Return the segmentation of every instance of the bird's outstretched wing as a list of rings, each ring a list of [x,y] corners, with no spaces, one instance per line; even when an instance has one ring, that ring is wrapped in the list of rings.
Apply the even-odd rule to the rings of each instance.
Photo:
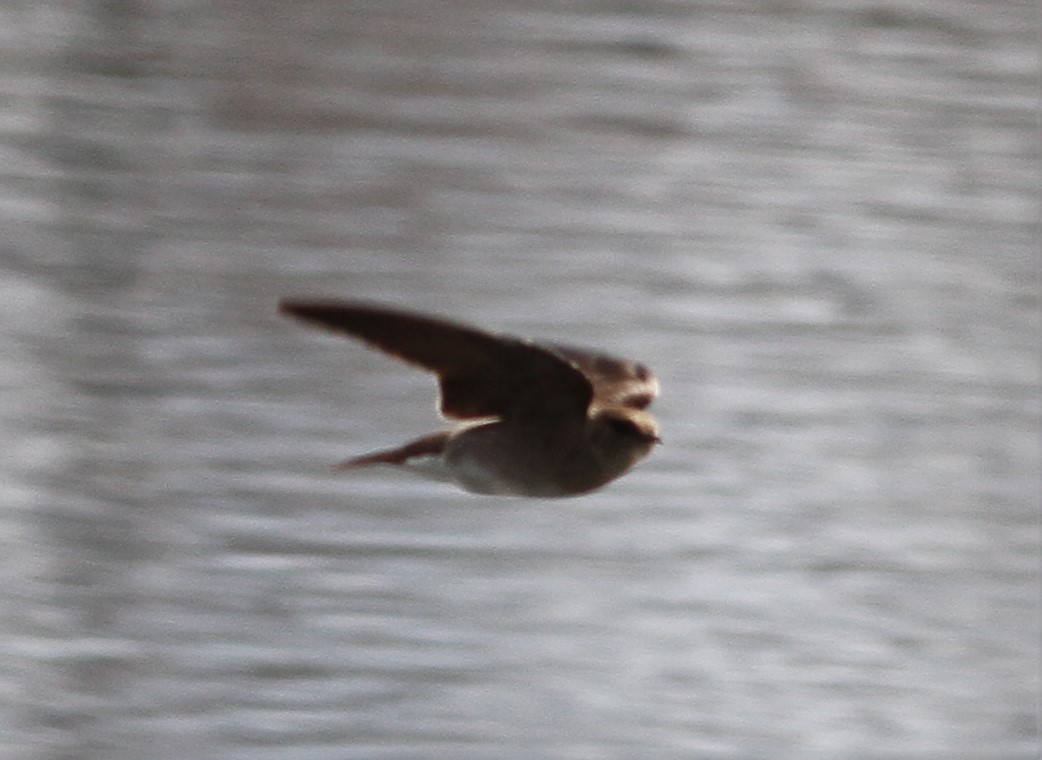
[[[585,418],[594,394],[594,378],[587,378],[577,360],[568,355],[516,338],[497,335],[452,322],[365,303],[335,300],[285,299],[280,302],[279,311],[283,314],[360,339],[392,356],[434,372],[440,384],[440,409],[445,416],[461,419],[547,415]]]
[[[622,406],[644,410],[658,396],[659,382],[650,370],[642,364],[617,358],[606,354],[565,345],[549,344],[549,348],[570,361],[587,377],[593,387],[594,397],[592,403],[601,407]]]

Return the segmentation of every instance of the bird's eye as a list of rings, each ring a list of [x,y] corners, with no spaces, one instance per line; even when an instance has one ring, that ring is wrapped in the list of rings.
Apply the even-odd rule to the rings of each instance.
[[[609,425],[612,431],[620,435],[636,435],[640,433],[636,425],[630,420],[616,418],[609,421]]]

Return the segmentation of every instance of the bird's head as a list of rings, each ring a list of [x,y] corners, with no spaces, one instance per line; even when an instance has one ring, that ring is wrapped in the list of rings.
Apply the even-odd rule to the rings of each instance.
[[[658,424],[654,418],[645,411],[628,407],[613,407],[596,411],[590,421],[590,442],[603,458],[627,469],[641,459],[648,455],[653,447],[661,442]]]

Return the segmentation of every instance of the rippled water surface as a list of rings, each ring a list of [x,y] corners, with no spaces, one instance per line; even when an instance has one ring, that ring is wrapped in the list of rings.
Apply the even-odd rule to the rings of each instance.
[[[137,760],[421,758],[1032,758],[1037,748],[1039,548],[1037,11],[1031,2],[589,2],[47,2],[0,9],[0,216],[0,384],[0,756]],[[667,444],[634,473],[596,494],[565,502],[481,497],[384,471],[331,475],[328,463],[434,429],[431,379],[350,343],[279,320],[273,304],[287,294],[363,297],[444,314],[507,332],[598,346],[648,362],[663,382],[658,410]]]

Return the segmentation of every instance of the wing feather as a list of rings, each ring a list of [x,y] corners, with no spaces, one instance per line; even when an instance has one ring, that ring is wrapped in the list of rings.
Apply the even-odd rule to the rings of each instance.
[[[286,299],[279,303],[279,312],[312,324],[354,337],[399,359],[434,372],[439,379],[441,412],[448,417],[467,419],[496,416],[506,418],[524,415],[577,415],[584,419],[595,392],[590,380],[571,358],[520,339],[493,334],[450,321],[410,313],[371,304],[334,300]]]
[[[659,381],[645,365],[582,348],[552,343],[550,348],[574,364],[591,382],[594,392],[593,404],[601,407],[620,406],[643,409],[650,405],[658,395]]]

